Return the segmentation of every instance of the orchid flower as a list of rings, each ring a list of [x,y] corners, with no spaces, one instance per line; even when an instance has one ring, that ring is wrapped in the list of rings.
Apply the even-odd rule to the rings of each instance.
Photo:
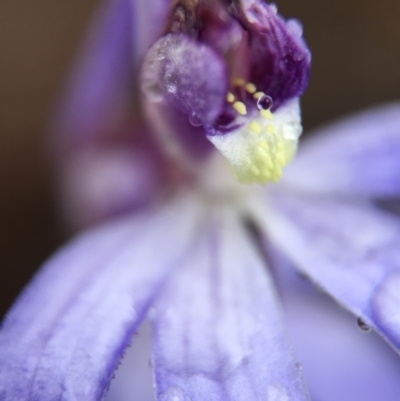
[[[285,21],[274,6],[259,0],[135,0],[114,0],[102,9],[75,71],[55,125],[61,190],[65,216],[72,226],[88,227],[47,261],[7,314],[0,332],[0,399],[6,401],[103,400],[121,359],[142,323],[148,321],[151,329],[151,355],[157,401],[241,400],[298,401],[311,399],[287,333],[279,293],[283,295],[290,316],[290,294],[300,293],[278,261],[286,261],[385,339],[397,351],[400,347],[400,219],[379,207],[377,199],[394,198],[400,194],[400,106],[395,104],[372,110],[322,130],[296,150],[301,132],[299,100],[309,79],[310,54],[302,37],[302,27],[296,20]],[[384,393],[388,397],[399,388],[394,385]]]

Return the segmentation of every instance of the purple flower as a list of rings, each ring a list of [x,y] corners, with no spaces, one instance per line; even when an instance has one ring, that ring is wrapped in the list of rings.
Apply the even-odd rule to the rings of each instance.
[[[6,401],[103,400],[119,362],[142,322],[150,321],[156,397],[159,401],[236,400],[300,401],[309,399],[302,372],[287,337],[276,282],[290,316],[304,314],[300,306],[312,290],[300,288],[286,264],[293,265],[396,348],[400,348],[399,286],[400,226],[398,218],[379,207],[377,199],[397,197],[400,191],[400,105],[391,105],[357,116],[329,128],[304,144],[280,181],[282,170],[295,155],[300,131],[299,98],[307,86],[310,58],[298,21],[284,21],[273,6],[255,0],[221,1],[114,0],[103,12],[75,72],[55,127],[65,215],[72,226],[95,225],[66,245],[48,261],[9,312],[0,331],[0,399]],[[321,380],[304,370],[317,397],[325,397]],[[384,376],[385,389],[380,394],[394,398],[399,388]],[[311,354],[309,332],[298,339]],[[280,180],[278,185],[248,185]]]

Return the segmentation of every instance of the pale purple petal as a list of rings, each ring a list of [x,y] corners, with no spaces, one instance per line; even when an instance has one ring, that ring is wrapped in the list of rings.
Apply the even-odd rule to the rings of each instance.
[[[58,114],[55,120],[53,129],[58,135],[57,141],[61,140],[62,152],[67,147],[89,142],[111,134],[115,135],[115,131],[121,129],[121,121],[132,115],[132,98],[139,65],[147,50],[161,34],[164,28],[172,0],[113,0],[105,1],[102,7],[95,17],[85,45],[72,74]]]
[[[285,316],[294,346],[303,370],[313,400],[324,401],[353,401],[357,400],[370,401],[397,401],[400,393],[400,382],[398,378],[400,367],[400,358],[379,337],[376,333],[364,331],[357,326],[356,318],[341,308],[326,295],[317,290],[313,285],[298,274],[281,254],[278,262],[274,256],[273,264],[281,291],[282,298],[285,309]]]
[[[237,217],[218,209],[210,220],[191,254],[174,280],[170,281],[151,314],[154,327],[154,362],[157,395],[158,399],[164,401],[203,401],[227,400],[244,401],[264,399],[269,401],[308,400],[307,392],[282,326],[281,312],[271,280],[263,261]]]
[[[400,298],[396,294],[400,294],[400,282],[397,278],[400,265],[400,221],[393,216],[379,211],[372,206],[361,202],[347,203],[326,199],[284,195],[269,196],[269,205],[259,217],[262,224],[275,244],[291,259],[298,268],[348,309],[378,331],[396,348],[400,350],[400,328],[398,315],[387,316],[397,308],[400,310]]]
[[[134,28],[135,34],[133,38],[133,45],[137,53],[137,60],[141,62],[147,51],[154,43],[158,38],[164,34],[171,10],[174,4],[174,0],[129,0],[133,3],[134,9]]]
[[[367,196],[387,196],[400,194],[400,104],[391,104],[378,108],[369,110],[316,131],[314,136],[304,142],[300,147],[300,151],[292,164],[286,170],[282,183],[301,190],[311,192],[345,194]]]
[[[114,0],[103,6],[94,22],[90,34],[70,80],[59,112],[55,119],[54,129],[58,136],[56,140],[60,140],[64,153],[66,147],[87,142],[102,136],[113,130],[123,110],[123,103],[127,101],[129,94],[129,85],[132,79],[132,73],[134,61],[134,51],[132,43],[134,33],[133,26],[133,2],[129,0]]]
[[[197,209],[193,203],[182,201],[152,211],[103,226],[84,234],[58,252],[47,264],[21,296],[6,318],[0,333],[0,400],[5,401],[49,401],[60,400],[93,401],[102,399],[121,356],[168,275],[179,263],[194,240],[197,225]]]
[[[143,69],[152,69],[152,73],[158,73],[157,77],[152,78],[158,81],[159,87],[166,101],[188,114],[192,120],[197,119],[199,124],[212,125],[220,114],[225,103],[225,99],[228,88],[228,72],[224,60],[210,47],[182,34],[171,34],[161,38],[147,55],[147,63],[144,64]],[[150,74],[147,70],[146,77]]]
[[[123,142],[112,146],[84,149],[71,154],[68,162],[63,167],[63,178],[59,183],[61,198],[61,205],[65,224],[73,229],[87,227],[110,218],[131,212],[150,205],[157,197],[158,191],[162,186],[162,169],[156,158],[152,157],[143,147],[134,147],[129,143]]]
[[[202,159],[208,154],[212,147],[205,137],[205,132],[202,126],[212,125],[222,111],[225,101],[228,84],[228,76],[224,60],[210,47],[183,34],[169,34],[157,41],[147,54],[142,69],[141,85],[144,98],[145,110],[147,114],[147,121],[153,130],[166,154],[177,161],[183,159],[183,163],[190,165],[193,158]],[[189,163],[185,163],[184,158],[189,158]]]
[[[183,34],[170,34],[160,38],[147,54],[143,69],[143,91],[151,100],[155,90],[158,97],[153,100],[162,100],[177,108],[192,118],[197,118],[198,124],[213,125],[222,111],[228,89],[228,72],[224,60],[210,46],[201,43]]]

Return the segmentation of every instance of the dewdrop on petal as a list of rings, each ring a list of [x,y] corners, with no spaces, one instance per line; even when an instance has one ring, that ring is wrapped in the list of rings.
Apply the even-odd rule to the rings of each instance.
[[[273,104],[273,101],[271,97],[267,95],[261,95],[257,100],[257,107],[261,110],[270,110]]]

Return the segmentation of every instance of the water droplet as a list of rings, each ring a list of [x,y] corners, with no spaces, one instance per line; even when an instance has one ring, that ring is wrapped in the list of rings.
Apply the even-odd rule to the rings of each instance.
[[[191,113],[193,114],[189,115],[189,121],[192,126],[197,127],[201,126],[202,124],[200,120],[195,113]]]
[[[357,324],[358,326],[362,331],[369,332],[372,330],[371,326],[370,326],[360,317],[358,317],[357,320]]]
[[[289,401],[289,397],[286,390],[284,386],[280,384],[273,384],[268,386],[267,397],[267,401]]]
[[[261,110],[268,110],[272,107],[273,103],[273,101],[271,97],[267,95],[262,95],[257,101],[257,107]]]
[[[268,6],[270,6],[270,10],[275,14],[277,14],[278,10],[278,8],[276,4],[274,3],[272,3]]]
[[[167,87],[167,91],[172,94],[175,94],[177,90],[176,85],[172,84],[168,84]]]
[[[188,401],[190,400],[186,397],[181,389],[177,387],[170,387],[170,388],[163,393],[162,393],[160,397],[160,401]]]
[[[291,19],[287,21],[286,26],[289,32],[293,34],[294,36],[301,37],[303,34],[303,27],[301,23],[301,22],[296,19]]]
[[[296,271],[298,277],[302,280],[309,281],[309,278],[306,273],[305,273],[301,271]]]

